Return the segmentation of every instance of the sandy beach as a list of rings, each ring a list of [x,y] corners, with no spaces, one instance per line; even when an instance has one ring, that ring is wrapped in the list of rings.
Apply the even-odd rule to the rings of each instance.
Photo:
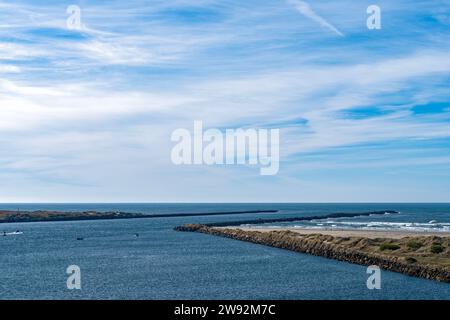
[[[329,235],[339,237],[362,237],[375,239],[376,238],[384,238],[399,239],[407,237],[432,236],[446,237],[450,237],[450,233],[446,232],[426,232],[394,231],[376,230],[332,229],[317,229],[295,228],[285,228],[281,227],[277,228],[257,228],[233,227],[233,229],[239,229],[245,231],[258,231],[262,232],[279,231],[284,231],[288,230],[294,232],[305,235],[310,234],[318,234]]]

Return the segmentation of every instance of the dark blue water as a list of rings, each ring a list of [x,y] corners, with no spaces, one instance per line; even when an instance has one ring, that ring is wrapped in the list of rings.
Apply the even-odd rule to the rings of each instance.
[[[173,231],[173,227],[186,223],[197,222],[203,223],[262,217],[304,216],[340,212],[358,212],[389,209],[401,211],[404,216],[384,217],[384,219],[405,219],[421,221],[437,220],[443,222],[450,222],[450,204],[215,204],[7,204],[3,204],[0,209],[38,210],[37,209],[119,211],[151,213],[176,213],[266,209],[280,209],[279,213],[230,216],[171,218],[104,221],[83,221],[15,224],[0,224],[0,231],[24,231],[23,235],[0,237],[0,298],[5,299],[233,299],[450,299],[450,285],[382,271],[382,290],[368,290],[366,286],[367,275],[365,267],[244,242],[194,233],[182,233]],[[70,265],[77,265],[81,268],[82,290],[68,290],[66,286],[66,268]],[[77,241],[76,237],[84,237],[84,241]]]

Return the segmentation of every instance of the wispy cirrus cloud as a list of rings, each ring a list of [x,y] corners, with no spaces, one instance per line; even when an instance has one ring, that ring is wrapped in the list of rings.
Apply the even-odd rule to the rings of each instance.
[[[288,0],[288,3],[294,6],[301,14],[310,19],[316,22],[322,26],[323,27],[331,31],[340,36],[344,36],[344,34],[340,31],[333,25],[324,18],[317,14],[311,7],[307,2],[299,0]]]
[[[450,132],[448,109],[450,61],[442,38],[436,38],[448,26],[440,20],[425,19],[423,28],[414,24],[414,20],[435,12],[432,2],[420,2],[413,8],[404,0],[389,4],[391,20],[404,29],[383,27],[383,35],[365,29],[366,10],[359,2],[348,0],[342,6],[330,1],[315,2],[314,9],[305,1],[216,1],[212,0],[150,1],[144,5],[139,1],[88,2],[81,6],[83,30],[67,30],[65,6],[31,0],[1,7],[0,44],[0,177],[6,186],[0,186],[1,200],[82,201],[259,201],[285,201],[352,200],[350,195],[367,192],[367,199],[378,190],[376,200],[386,197],[382,184],[373,184],[370,188],[363,182],[389,176],[387,170],[404,163],[411,180],[419,176],[410,173],[419,165],[431,173],[447,168]],[[281,173],[269,181],[256,177],[249,168],[174,167],[170,161],[170,131],[182,127],[188,128],[199,118],[208,126],[226,128],[245,126],[281,128]],[[415,200],[447,197],[430,184],[421,197],[418,184]],[[338,181],[352,166],[356,168],[349,184]],[[311,20],[334,33],[311,30]],[[330,21],[342,27],[346,36],[335,41],[329,35],[343,35]],[[333,190],[341,190],[334,198],[320,199]],[[426,154],[414,151],[433,143]],[[235,183],[246,184],[245,190],[236,191]],[[300,20],[293,6],[307,18]],[[215,189],[217,178],[221,181],[220,190]],[[434,178],[443,186],[448,182]],[[402,14],[407,7],[409,15]]]

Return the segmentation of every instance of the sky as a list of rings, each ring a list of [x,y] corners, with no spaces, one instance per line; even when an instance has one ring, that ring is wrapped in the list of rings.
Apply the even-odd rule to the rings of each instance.
[[[91,1],[0,1],[0,202],[450,202],[450,0],[386,1],[215,0]],[[261,176],[258,169],[250,166],[176,166],[171,160],[171,133],[178,128],[192,129],[194,120],[201,120],[206,128],[280,128],[280,169],[276,176]],[[367,7],[375,4],[381,8],[381,30],[371,30],[366,27]],[[80,28],[68,28],[69,5],[80,7]]]

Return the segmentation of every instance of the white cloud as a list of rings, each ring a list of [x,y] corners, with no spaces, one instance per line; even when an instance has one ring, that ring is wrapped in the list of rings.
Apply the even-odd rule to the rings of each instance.
[[[324,36],[297,27],[308,23],[282,2],[276,1],[263,5],[234,1],[225,4],[211,0],[159,1],[145,11],[150,18],[144,21],[139,10],[128,4],[118,2],[112,6],[82,6],[85,28],[81,34],[65,34],[65,8],[25,8],[6,21],[4,26],[17,26],[10,29],[0,27],[0,33],[32,42],[0,42],[0,54],[6,64],[0,66],[0,148],[1,178],[17,193],[29,199],[51,200],[54,194],[68,199],[107,200],[114,196],[121,200],[176,200],[176,193],[185,195],[184,200],[202,199],[201,191],[210,192],[218,178],[221,182],[220,192],[210,196],[209,200],[221,200],[221,194],[231,200],[258,200],[262,191],[277,193],[278,200],[299,193],[286,187],[305,188],[312,185],[299,183],[295,177],[288,176],[297,166],[282,167],[277,181],[257,181],[256,173],[246,168],[175,168],[170,161],[170,131],[180,127],[190,128],[194,119],[203,120],[205,126],[225,128],[240,126],[281,126],[283,160],[295,159],[299,152],[304,156],[358,144],[450,137],[447,114],[416,116],[408,110],[416,103],[426,104],[450,95],[444,79],[450,72],[450,59],[445,46],[431,47],[429,51],[372,57],[364,48],[354,52],[351,46],[317,48],[316,41]],[[222,10],[218,23],[168,23],[159,14],[166,9],[174,10],[195,5]],[[291,1],[300,13],[338,35],[343,34],[303,1]],[[390,113],[361,119],[348,117],[345,113],[363,106],[390,109]],[[383,97],[401,93],[403,101],[400,106]],[[358,29],[352,22],[339,20],[346,30]],[[446,163],[447,159],[431,157],[423,163]],[[246,184],[248,191],[234,191],[236,183]],[[276,16],[289,10],[292,15],[287,18]],[[1,189],[11,199],[18,196]],[[400,163],[395,159],[383,165]],[[323,13],[326,4],[316,10]],[[36,31],[36,40],[28,31]]]
[[[306,17],[316,22],[322,26],[323,27],[330,30],[331,31],[340,36],[344,36],[344,34],[337,29],[337,28],[325,19],[316,13],[307,2],[298,0],[288,0],[288,3],[295,6],[296,9],[302,14]]]
[[[17,66],[13,65],[4,65],[0,64],[0,73],[19,73],[21,72],[21,68]]]

